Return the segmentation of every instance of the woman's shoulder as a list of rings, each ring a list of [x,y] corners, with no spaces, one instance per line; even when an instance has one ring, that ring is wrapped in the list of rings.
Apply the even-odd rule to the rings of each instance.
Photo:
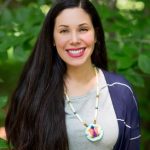
[[[6,136],[6,132],[4,127],[0,127],[0,138],[6,140],[7,140]]]
[[[110,91],[110,94],[114,96],[115,98],[117,94],[118,97],[121,97],[124,102],[127,106],[131,107],[131,104],[133,107],[133,105],[137,107],[137,98],[132,87],[132,86],[125,77],[119,74],[111,72],[105,71],[103,71],[103,73],[105,77],[106,81]]]
[[[110,89],[113,89],[113,92],[117,93],[121,95],[125,95],[131,97],[129,96],[134,96],[134,94],[132,86],[124,76],[116,73],[105,71],[103,69],[103,73],[105,77],[105,79],[107,84]]]
[[[103,73],[108,84],[119,83],[130,85],[130,84],[126,78],[122,75],[118,73],[108,71],[102,70]]]

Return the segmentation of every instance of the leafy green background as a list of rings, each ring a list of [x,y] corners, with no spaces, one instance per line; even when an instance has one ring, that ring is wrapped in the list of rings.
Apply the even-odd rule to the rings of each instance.
[[[125,0],[127,1],[119,0],[93,0],[93,4],[94,3],[101,17],[105,32],[107,48],[108,49],[109,65],[110,70],[114,71],[123,75],[128,79],[133,86],[138,98],[139,108],[141,118],[142,136],[141,146],[141,150],[146,150],[150,149],[150,129],[150,114],[149,116],[150,105],[149,101],[150,97],[150,39],[150,19],[148,19],[150,15],[150,4],[149,0]],[[51,1],[47,0],[36,0],[32,1],[28,0],[14,0],[16,1],[8,0],[0,0],[0,126],[4,126],[4,122],[7,110],[8,99],[16,85],[20,72],[32,49],[39,32],[46,13],[50,7],[52,2],[55,2],[55,0]],[[0,140],[0,150],[5,149],[7,145],[4,140]]]

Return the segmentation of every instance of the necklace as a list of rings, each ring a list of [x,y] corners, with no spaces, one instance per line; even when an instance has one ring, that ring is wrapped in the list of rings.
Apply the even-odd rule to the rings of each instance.
[[[84,121],[83,120],[76,111],[73,106],[68,95],[67,96],[67,92],[65,90],[65,95],[67,102],[75,116],[76,116],[83,125],[84,127],[85,125],[85,135],[87,138],[89,140],[93,142],[101,140],[103,137],[104,132],[100,125],[98,124],[97,123],[98,108],[99,100],[99,91],[98,76],[98,70],[95,66],[94,69],[96,77],[96,97],[95,112],[93,123],[89,124],[89,125]]]

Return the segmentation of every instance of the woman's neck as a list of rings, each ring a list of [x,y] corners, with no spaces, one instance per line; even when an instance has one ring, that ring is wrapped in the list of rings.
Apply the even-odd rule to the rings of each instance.
[[[94,77],[92,76],[95,76],[94,69],[93,70],[93,65],[91,64],[87,66],[85,66],[85,65],[77,67],[74,67],[68,66],[67,69],[66,77],[64,77],[68,80],[73,80],[79,82],[85,82]]]
[[[89,90],[95,86],[96,83],[95,80],[96,82],[95,78],[96,80],[94,69],[92,64],[85,66],[73,67],[69,67],[67,68],[67,72],[65,78],[65,86],[66,86],[65,88],[67,89],[67,93],[72,96],[79,96],[84,94],[89,91]]]

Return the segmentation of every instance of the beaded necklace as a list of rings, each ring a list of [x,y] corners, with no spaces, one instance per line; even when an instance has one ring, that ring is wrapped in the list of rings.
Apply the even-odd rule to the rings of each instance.
[[[97,124],[98,109],[99,99],[99,91],[98,76],[98,72],[99,72],[97,68],[95,66],[94,69],[96,77],[96,98],[95,109],[95,113],[93,123],[89,124],[89,125],[84,121],[83,120],[76,111],[73,106],[68,95],[67,96],[67,92],[65,90],[65,95],[67,102],[71,109],[74,114],[85,127],[86,128],[85,131],[85,135],[87,138],[89,140],[93,142],[101,140],[103,138],[103,134],[104,134],[103,130],[99,124]]]

